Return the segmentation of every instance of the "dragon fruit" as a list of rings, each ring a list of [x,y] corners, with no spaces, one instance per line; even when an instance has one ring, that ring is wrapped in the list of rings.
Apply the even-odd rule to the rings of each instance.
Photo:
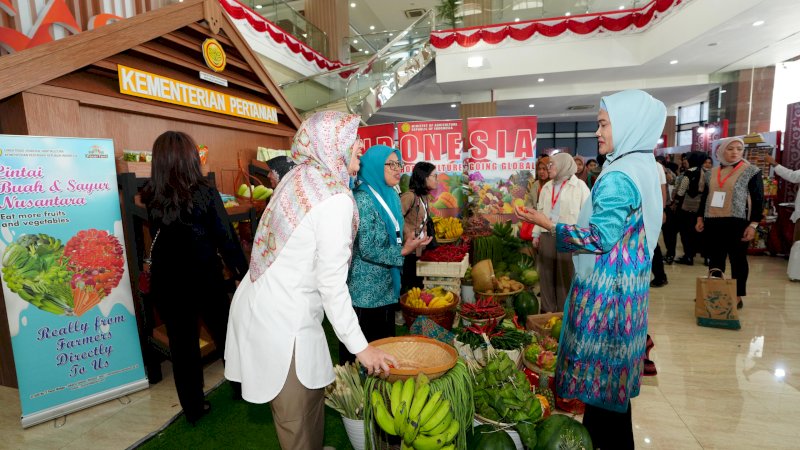
[[[546,350],[556,354],[558,350],[558,341],[550,336],[547,336],[541,339],[541,344],[544,348]]]
[[[551,372],[555,369],[556,361],[556,357],[554,353],[548,350],[544,350],[538,354],[536,365],[546,371]]]

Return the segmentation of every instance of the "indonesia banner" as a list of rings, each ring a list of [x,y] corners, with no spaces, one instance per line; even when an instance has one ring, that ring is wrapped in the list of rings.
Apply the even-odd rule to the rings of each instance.
[[[2,293],[8,319],[22,411],[22,426],[26,427],[149,387],[144,371],[126,256],[115,170],[113,141],[106,139],[61,138],[0,135],[0,252],[2,256]]]
[[[390,147],[394,147],[395,127],[393,123],[388,124],[383,124],[359,127],[358,134],[364,145],[364,150],[365,150],[374,145],[385,145]]]
[[[516,221],[513,210],[516,205],[524,205],[526,199],[528,182],[534,180],[535,170],[537,116],[511,116],[505,117],[470,118],[467,122],[469,148],[465,160],[465,168],[469,175],[469,190],[474,197],[471,201],[475,208],[475,213],[482,215],[491,223],[509,220]]]
[[[415,164],[422,161],[426,161],[436,166],[438,187],[431,193],[434,200],[431,206],[435,214],[447,217],[458,217],[466,202],[466,197],[463,192],[463,173],[462,152],[463,148],[462,125],[462,120],[444,120],[442,121],[406,122],[398,123],[398,137],[405,173],[401,182],[401,189],[407,189],[409,178]]]

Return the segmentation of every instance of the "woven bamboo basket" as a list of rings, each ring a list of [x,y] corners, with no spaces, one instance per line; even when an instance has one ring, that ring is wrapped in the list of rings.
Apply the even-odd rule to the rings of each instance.
[[[407,294],[403,294],[400,298],[400,304],[403,317],[407,327],[411,326],[418,316],[426,316],[437,324],[448,330],[452,329],[457,308],[460,303],[460,297],[458,293],[453,293],[455,301],[449,306],[437,308],[417,308],[406,304]]]
[[[458,355],[455,348],[437,340],[421,336],[401,336],[381,339],[369,343],[394,356],[398,361],[399,367],[392,367],[387,380],[391,382],[416,376],[421,372],[425,373],[429,379],[433,380],[441,376],[454,367],[458,359]]]

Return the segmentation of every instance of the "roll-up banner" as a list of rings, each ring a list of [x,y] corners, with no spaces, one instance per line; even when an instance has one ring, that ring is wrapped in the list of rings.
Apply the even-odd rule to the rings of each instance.
[[[22,410],[22,426],[27,427],[146,388],[148,381],[144,371],[126,256],[115,170],[113,141],[104,139],[41,137],[0,135],[0,253],[2,257],[2,282],[4,301],[8,318]]]
[[[466,203],[466,197],[463,188],[464,184],[462,156],[463,147],[462,128],[462,120],[444,120],[440,121],[414,122],[402,122],[397,124],[399,145],[404,165],[404,173],[410,175],[416,162],[424,161],[434,164],[437,170],[437,187],[431,194],[433,198],[432,209],[435,214],[446,217],[455,217],[460,215]],[[401,185],[407,186],[409,177],[404,175]]]
[[[535,178],[537,116],[512,116],[505,117],[467,118],[468,139],[469,145],[464,161],[469,177],[470,191],[474,193],[474,211],[493,223],[509,220],[517,222],[512,209],[517,205],[524,205],[529,185]]]

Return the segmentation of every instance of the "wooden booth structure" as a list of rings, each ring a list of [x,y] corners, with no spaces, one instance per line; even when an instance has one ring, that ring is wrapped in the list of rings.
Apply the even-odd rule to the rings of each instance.
[[[167,130],[183,131],[208,148],[208,169],[221,192],[233,194],[238,170],[255,158],[258,147],[288,148],[301,120],[216,0],[188,0],[180,3],[0,58],[0,134],[43,136],[113,138],[117,159],[121,158],[125,150],[150,150],[156,137]],[[145,210],[133,200],[137,191],[147,180],[132,174],[118,174],[132,286],[136,286],[147,235]],[[16,381],[5,304],[0,306],[0,384],[16,387]],[[137,310],[147,369],[157,369],[148,358],[153,325],[146,306]],[[229,213],[241,218],[257,217],[249,204]],[[161,376],[147,372],[153,382]]]

